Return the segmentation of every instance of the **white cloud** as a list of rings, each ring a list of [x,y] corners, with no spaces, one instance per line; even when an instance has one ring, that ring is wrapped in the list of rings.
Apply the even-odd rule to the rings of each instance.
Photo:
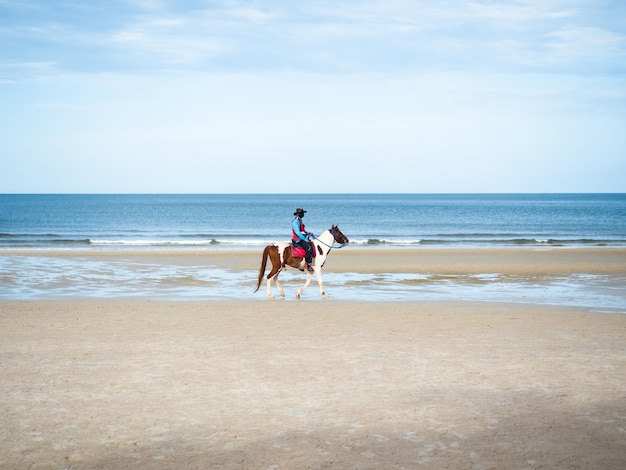
[[[576,61],[592,60],[596,68],[603,66],[597,55],[623,54],[623,37],[607,28],[592,24],[586,12],[595,10],[593,4],[582,0],[453,1],[397,0],[377,0],[361,2],[260,2],[253,5],[244,2],[228,1],[198,2],[193,9],[177,2],[158,0],[128,0],[137,10],[109,16],[102,26],[92,18],[87,29],[78,22],[63,22],[66,16],[56,16],[56,22],[39,16],[40,20],[18,25],[7,25],[0,29],[21,41],[37,41],[37,61],[63,63],[68,70],[97,68],[101,71],[115,71],[122,68],[166,70],[170,67],[177,72],[186,67],[220,72],[255,69],[337,71],[356,70],[394,73],[435,68],[455,70],[509,70],[515,72],[526,68],[555,71]],[[92,7],[82,14],[95,14]]]
[[[166,6],[166,2],[162,0],[126,0],[131,4],[140,9],[145,10],[158,10],[163,8]]]
[[[45,62],[41,61],[25,62],[16,62],[9,61],[5,62],[0,62],[0,84],[5,83],[12,83],[26,79],[33,79],[39,77],[48,75],[52,73],[56,70],[57,66],[56,62],[49,61]]]
[[[264,12],[260,10],[252,8],[243,8],[237,7],[226,11],[227,14],[235,18],[239,18],[244,20],[253,22],[258,23],[266,21],[278,17],[278,13],[274,12]]]
[[[194,64],[205,60],[224,50],[225,47],[219,43],[194,37],[176,36],[164,37],[154,36],[139,32],[124,31],[113,34],[113,41],[119,44],[124,50],[124,52],[139,56],[150,56],[162,63],[173,64]]]
[[[113,44],[134,55],[151,60],[153,65],[171,64],[196,66],[217,54],[233,49],[233,44],[239,41],[261,24],[277,16],[276,13],[248,7],[234,6],[228,3],[215,8],[186,11],[185,10],[149,13],[135,17],[121,28],[110,35]],[[160,2],[143,6],[155,10],[160,6]],[[258,45],[253,47],[263,47]]]
[[[504,26],[510,26],[522,23],[532,22],[540,20],[553,20],[566,18],[570,18],[576,15],[577,10],[571,7],[572,1],[550,2],[542,0],[531,1],[527,0],[525,1],[495,2],[471,2],[466,4],[466,10],[470,19],[477,20],[483,20]]]
[[[625,54],[626,37],[603,29],[592,27],[565,27],[547,34],[546,36],[548,40],[546,47],[550,53],[550,59],[557,61],[569,61],[584,58],[594,58],[614,54]]]
[[[115,31],[111,35],[111,42],[119,47],[121,52],[144,57],[157,63],[184,64],[195,64],[203,61],[226,49],[225,44],[205,34],[199,34],[195,25],[188,18],[170,15],[144,18],[122,30]]]

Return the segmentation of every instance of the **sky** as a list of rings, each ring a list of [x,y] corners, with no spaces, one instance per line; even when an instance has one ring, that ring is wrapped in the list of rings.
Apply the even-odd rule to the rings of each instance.
[[[622,0],[394,0],[334,1],[129,0],[0,0],[0,193],[377,193],[626,192],[626,2]]]

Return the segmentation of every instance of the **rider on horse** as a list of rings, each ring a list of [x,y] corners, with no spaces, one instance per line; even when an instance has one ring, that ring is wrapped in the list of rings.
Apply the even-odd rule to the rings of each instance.
[[[313,271],[311,265],[314,246],[309,240],[313,236],[313,232],[307,232],[302,219],[306,211],[301,208],[297,208],[294,214],[295,217],[292,223],[292,243],[296,246],[303,248],[305,251],[305,260],[307,264],[307,271]]]

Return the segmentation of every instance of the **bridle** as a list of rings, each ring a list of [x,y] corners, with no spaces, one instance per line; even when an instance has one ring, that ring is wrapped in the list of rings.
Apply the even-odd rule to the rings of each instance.
[[[337,233],[337,231],[336,227],[332,227],[329,231],[333,236],[333,244],[329,245],[317,237],[314,239],[323,245],[329,248],[329,252],[332,249],[339,249],[344,247],[348,245],[349,241],[344,242],[346,243],[341,243],[337,242],[338,244],[339,245],[335,245]]]

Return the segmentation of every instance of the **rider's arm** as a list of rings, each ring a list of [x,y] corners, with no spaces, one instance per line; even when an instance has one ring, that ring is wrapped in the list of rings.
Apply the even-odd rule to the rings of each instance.
[[[304,241],[308,241],[305,234],[302,233],[300,229],[300,224],[299,219],[295,218],[292,223],[292,226],[293,230],[299,238],[300,240]]]

